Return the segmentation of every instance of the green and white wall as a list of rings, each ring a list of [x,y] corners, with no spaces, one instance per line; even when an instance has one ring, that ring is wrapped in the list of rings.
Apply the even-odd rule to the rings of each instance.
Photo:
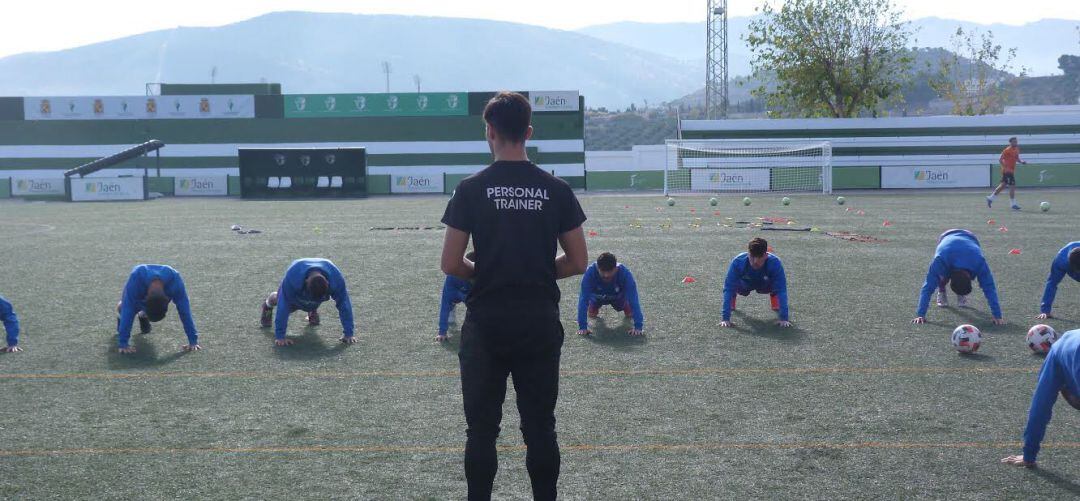
[[[436,176],[445,179],[448,193],[462,177],[484,168],[491,160],[481,116],[484,105],[493,92],[307,95],[255,95],[251,117],[240,114],[224,117],[217,111],[224,98],[207,91],[214,113],[189,112],[190,116],[159,118],[145,113],[147,97],[119,98],[52,98],[0,98],[0,180],[0,196],[11,188],[9,178],[60,178],[63,171],[154,138],[167,144],[161,151],[161,176],[238,175],[237,149],[248,147],[366,147],[368,154],[369,190],[374,194],[389,193],[393,175]],[[585,184],[584,128],[583,117],[584,99],[575,92],[527,92],[534,105],[534,138],[529,144],[532,160],[581,189]],[[143,167],[156,168],[154,157],[142,157],[98,174],[102,176],[141,175]],[[173,113],[172,96],[155,96],[156,114]],[[171,178],[151,183],[151,190],[171,193]],[[297,98],[302,98],[302,109],[297,109]],[[68,111],[85,108],[81,115]],[[365,106],[357,108],[361,95]],[[124,113],[116,110],[122,101]]]

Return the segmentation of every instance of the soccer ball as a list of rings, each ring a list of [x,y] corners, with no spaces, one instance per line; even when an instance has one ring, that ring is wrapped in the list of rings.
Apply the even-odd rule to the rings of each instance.
[[[981,344],[981,333],[978,328],[968,324],[957,326],[952,333],[951,341],[955,349],[961,353],[975,353],[979,348]]]
[[[1026,339],[1028,346],[1033,352],[1043,354],[1047,353],[1053,344],[1057,339],[1057,333],[1052,327],[1042,324],[1033,326],[1027,333]]]
[[[744,197],[743,202],[744,206],[748,206],[751,205],[751,199],[748,197]]]
[[[668,206],[674,206],[676,202],[675,201],[673,198],[668,198],[666,202]]]
[[[717,206],[718,204],[718,199],[714,197],[709,199],[709,204],[712,206]]]
[[[786,206],[791,204],[791,199],[788,197],[783,197],[782,200],[782,204]]]
[[[838,205],[843,205],[847,202],[846,201],[845,197],[841,196],[840,196],[838,197],[837,197],[836,201]]]
[[[1048,212],[1050,209],[1050,203],[1045,201],[1042,201],[1039,206],[1042,212]]]

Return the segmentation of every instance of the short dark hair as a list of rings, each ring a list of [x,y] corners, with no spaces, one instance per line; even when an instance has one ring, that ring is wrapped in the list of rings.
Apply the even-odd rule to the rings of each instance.
[[[488,126],[492,128],[501,139],[517,144],[524,143],[530,126],[532,110],[528,99],[519,93],[504,91],[498,93],[488,101],[483,112],[483,117]]]
[[[1008,141],[1010,142],[1017,141],[1018,139],[1018,138],[1014,136],[1015,137],[1010,137]]]
[[[949,276],[950,286],[953,292],[961,296],[966,296],[972,292],[971,276],[966,270],[953,270]]]
[[[307,277],[305,287],[308,293],[315,298],[323,298],[328,292],[329,286],[327,278],[321,273],[315,272]]]
[[[157,290],[152,290],[148,295],[145,302],[145,311],[148,319],[152,322],[157,322],[163,319],[167,315],[168,307],[170,300],[161,289]]]
[[[475,262],[476,260],[476,252],[474,251],[470,251],[464,255],[465,259],[470,260],[468,261]]]
[[[750,241],[748,246],[749,254],[754,257],[760,257],[766,254],[768,247],[767,240],[757,237]]]
[[[1080,272],[1080,247],[1076,247],[1071,249],[1068,255],[1068,260],[1071,270],[1075,272]]]
[[[613,270],[617,265],[617,260],[615,255],[609,252],[604,252],[598,256],[597,261],[597,266],[599,270],[607,272]]]

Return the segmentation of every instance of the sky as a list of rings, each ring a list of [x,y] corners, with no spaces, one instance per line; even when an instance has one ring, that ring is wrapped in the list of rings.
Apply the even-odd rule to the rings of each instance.
[[[707,0],[630,1],[622,0],[543,0],[539,2],[512,2],[508,0],[228,0],[188,0],[159,3],[146,1],[110,0],[79,1],[75,0],[16,0],[5,4],[0,16],[0,57],[25,52],[59,50],[146,32],[183,26],[221,26],[271,12],[288,10],[481,18],[523,23],[570,30],[592,25],[623,21],[654,22],[695,22],[704,20]],[[894,0],[905,12],[907,18],[938,17],[988,24],[994,23],[1021,24],[1047,18],[1080,20],[1080,0]],[[764,0],[729,0],[730,16],[752,15]]]

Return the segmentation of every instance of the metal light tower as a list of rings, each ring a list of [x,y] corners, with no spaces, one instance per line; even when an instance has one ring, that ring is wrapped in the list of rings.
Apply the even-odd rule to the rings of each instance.
[[[728,101],[728,45],[727,0],[708,0],[706,70],[705,106],[707,119],[719,119],[727,117]]]

